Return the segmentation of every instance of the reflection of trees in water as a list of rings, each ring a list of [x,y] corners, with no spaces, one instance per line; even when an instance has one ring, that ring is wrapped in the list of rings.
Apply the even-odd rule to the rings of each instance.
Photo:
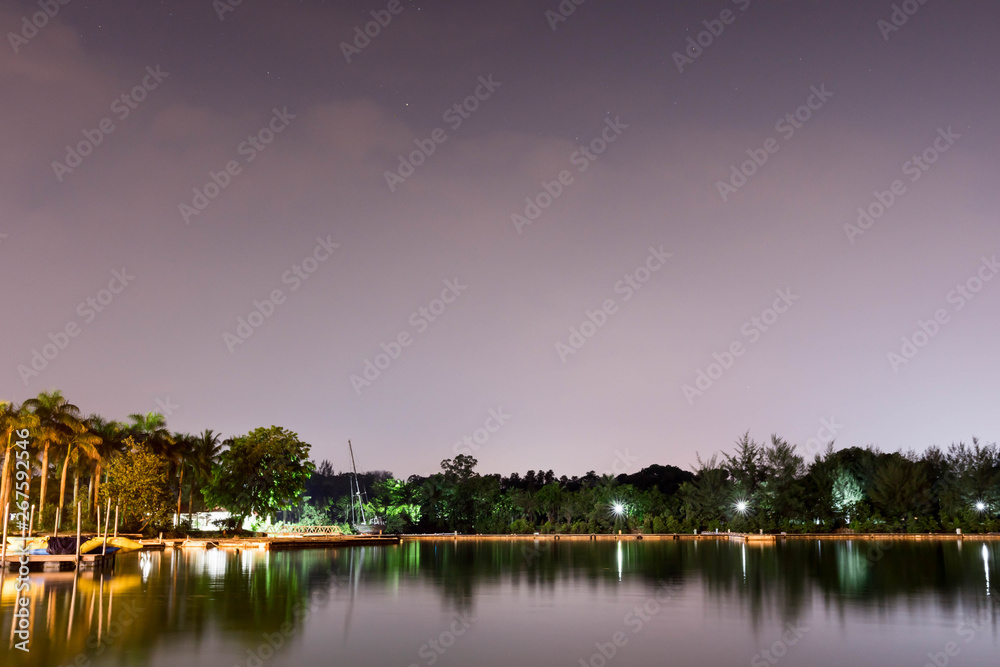
[[[999,592],[986,596],[986,576],[995,575],[1000,543],[884,540],[790,541],[764,546],[716,540],[595,541],[510,539],[405,541],[399,546],[281,552],[211,550],[153,554],[149,575],[141,574],[135,555],[120,556],[115,574],[32,573],[32,651],[28,665],[71,664],[79,654],[92,660],[127,654],[129,664],[144,664],[169,638],[181,636],[196,645],[218,636],[244,646],[259,644],[264,633],[278,632],[286,621],[294,634],[305,624],[301,612],[332,604],[344,612],[344,634],[351,631],[354,601],[387,590],[436,590],[448,611],[475,613],[477,595],[490,594],[557,595],[561,589],[587,589],[597,596],[615,596],[623,590],[621,584],[646,586],[651,596],[667,582],[697,592],[699,586],[708,599],[760,626],[768,616],[791,622],[808,616],[813,604],[822,604],[845,619],[848,614],[937,607],[944,613],[982,613],[985,624],[996,625],[1000,608],[989,603]],[[6,576],[0,621],[4,630],[0,657],[8,652],[15,577]],[[142,611],[109,634],[110,626],[135,602]]]
[[[302,610],[315,608],[309,601],[318,592],[347,587],[336,579],[329,553],[316,551],[275,554],[259,551],[211,550],[193,552],[152,553],[149,573],[143,574],[135,554],[120,556],[114,574],[95,572],[32,572],[30,592],[32,619],[30,654],[18,664],[56,665],[74,663],[80,655],[94,663],[127,654],[129,664],[146,664],[166,639],[179,636],[197,645],[220,632],[237,642],[248,645],[260,643],[264,633],[279,632],[283,623],[289,622],[293,634],[303,625]],[[16,577],[7,576],[3,586],[0,657],[10,652],[6,639],[10,637]]]
[[[764,546],[721,543],[714,549],[699,546],[699,557],[691,561],[692,571],[700,571],[709,594],[720,598],[733,596],[746,600],[751,617],[755,621],[768,611],[787,621],[796,620],[813,602],[813,595],[822,596],[822,603],[837,612],[842,619],[850,612],[870,610],[882,613],[902,605],[911,610],[925,609],[933,604],[945,613],[973,610],[988,610],[994,619],[1000,609],[988,602],[986,587],[987,567],[995,570],[996,559],[1000,554],[1000,543],[983,542],[878,540],[790,541]],[[744,581],[742,556],[746,552],[746,577]]]
[[[439,591],[446,606],[460,612],[474,609],[476,595],[505,587],[552,594],[563,585],[587,586],[596,593],[615,594],[620,577],[627,583],[643,582],[652,593],[666,581],[688,585],[699,579],[709,599],[724,603],[740,601],[754,626],[760,626],[768,615],[790,623],[810,614],[813,603],[821,603],[842,616],[851,611],[892,609],[902,604],[912,609],[936,605],[944,614],[987,606],[982,542],[880,540],[780,541],[770,546],[715,540],[578,541],[574,540],[445,540],[405,541],[401,546],[386,551],[385,560],[360,572],[362,586],[392,584],[430,585]],[[987,560],[993,568],[1000,553],[999,543],[987,542]]]

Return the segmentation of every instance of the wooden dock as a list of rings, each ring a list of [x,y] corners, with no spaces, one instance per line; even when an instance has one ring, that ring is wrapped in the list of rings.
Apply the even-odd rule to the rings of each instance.
[[[77,556],[73,554],[60,555],[46,554],[31,554],[27,556],[29,568],[40,565],[43,569],[49,564],[57,564],[61,569],[66,563],[75,567],[77,563]],[[97,553],[84,554],[79,557],[79,565],[81,569],[85,568],[104,569],[113,567],[115,563],[116,553],[105,554]],[[12,554],[8,552],[5,558],[4,566],[15,571],[19,567],[22,556],[21,554]]]
[[[291,536],[271,537],[219,538],[190,540],[183,538],[165,538],[161,540],[143,541],[143,549],[228,549],[281,551],[288,550],[334,548],[365,546],[384,546],[399,545],[401,540],[399,536],[370,536],[321,535],[295,537]]]

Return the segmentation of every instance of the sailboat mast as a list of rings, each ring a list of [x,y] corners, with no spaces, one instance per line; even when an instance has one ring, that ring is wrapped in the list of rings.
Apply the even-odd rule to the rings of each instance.
[[[350,454],[352,461],[352,467],[354,475],[354,480],[358,499],[359,507],[363,523],[367,523],[366,517],[365,517],[363,505],[355,459],[353,452],[353,447],[350,440],[348,441]],[[352,510],[353,508],[353,501],[352,503]]]

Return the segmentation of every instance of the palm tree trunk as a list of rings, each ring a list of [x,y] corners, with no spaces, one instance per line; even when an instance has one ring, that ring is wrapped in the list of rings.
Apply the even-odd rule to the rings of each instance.
[[[93,496],[94,480],[94,475],[95,474],[91,473],[88,483],[88,516],[93,506],[92,500]]]
[[[38,513],[40,517],[44,509],[47,490],[49,459],[49,443],[47,440],[43,445],[41,465],[41,484],[40,489]]]
[[[78,500],[80,476],[79,465],[74,468],[74,476],[73,480],[74,484],[73,489],[73,508],[77,505]]]
[[[94,480],[94,492],[93,501],[91,508],[92,513],[95,511],[98,504],[99,494],[101,482],[102,466],[100,462],[98,462],[95,473]]]
[[[0,507],[6,506],[10,482],[10,478],[12,474],[12,451],[11,438],[9,434],[8,439],[8,443],[6,447],[4,459],[0,484]]]
[[[189,492],[189,501],[188,506],[189,523],[193,523],[193,498],[195,487],[194,480],[192,480],[191,486]]]
[[[184,469],[182,464],[179,468],[178,496],[177,501],[177,523],[179,526],[181,519],[181,511],[182,499],[183,483]]]
[[[67,476],[71,453],[71,449],[69,447],[63,464],[61,475],[60,488],[59,503],[58,507],[63,508],[65,504],[65,493],[67,480]]]

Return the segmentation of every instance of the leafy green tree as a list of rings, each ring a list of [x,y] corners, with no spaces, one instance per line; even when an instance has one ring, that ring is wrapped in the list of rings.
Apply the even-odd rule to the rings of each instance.
[[[856,516],[859,504],[866,498],[862,487],[851,471],[842,468],[834,480],[832,488],[832,507],[840,514],[845,517],[846,522],[850,524],[852,514]]]
[[[730,507],[732,494],[728,470],[717,462],[718,457],[714,456],[707,461],[698,460],[699,466],[694,480],[681,485],[679,492],[684,502],[687,519],[699,525],[704,526],[714,521],[721,521]]]
[[[789,520],[801,518],[805,508],[802,503],[803,487],[801,483],[805,470],[803,458],[797,455],[795,446],[776,435],[772,435],[770,444],[761,447],[761,465],[763,480],[760,482],[755,500],[763,512],[771,527],[776,527]]]
[[[747,431],[736,443],[735,453],[731,454],[725,454],[721,467],[727,472],[734,487],[734,493],[748,499],[752,498],[756,492],[760,484],[765,478],[764,448],[749,437],[749,433]]]
[[[147,445],[136,443],[131,435],[124,440],[126,453],[113,456],[107,466],[107,481],[101,486],[99,499],[102,503],[110,498],[112,505],[120,505],[122,523],[136,525],[140,532],[147,527],[164,524],[170,515],[172,496],[169,489],[169,464],[161,457],[153,453]]]
[[[905,522],[912,517],[926,515],[932,507],[931,484],[925,466],[898,453],[891,454],[876,472],[869,493],[871,500],[887,519],[901,519]]]
[[[219,455],[219,465],[214,468],[211,483],[202,491],[209,504],[224,507],[240,522],[252,513],[265,518],[277,511],[295,506],[315,466],[308,458],[310,445],[299,440],[297,434],[276,426],[260,428],[234,439],[228,449]]]

